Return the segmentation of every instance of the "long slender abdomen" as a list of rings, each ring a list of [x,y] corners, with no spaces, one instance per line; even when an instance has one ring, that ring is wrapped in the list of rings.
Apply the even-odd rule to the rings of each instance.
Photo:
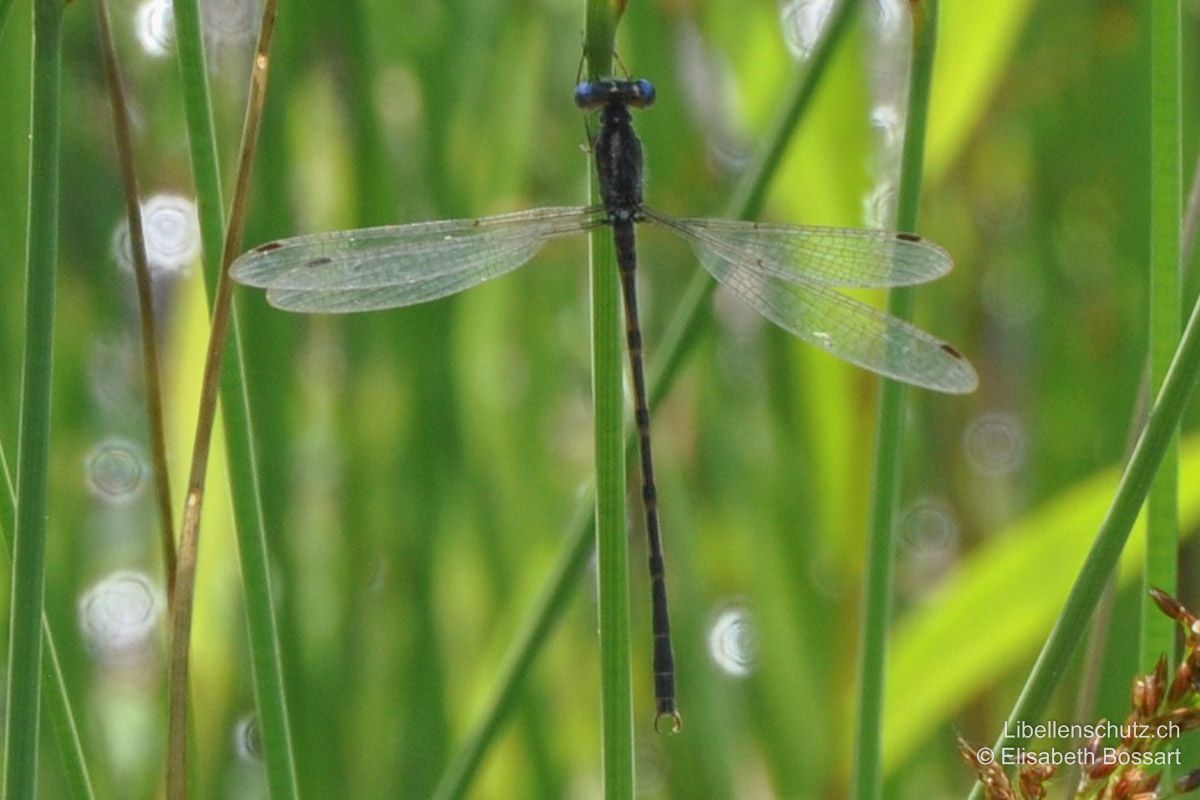
[[[650,433],[650,419],[644,375],[641,334],[637,309],[635,228],[632,212],[613,220],[614,239],[624,297],[627,342],[634,389],[634,408],[639,440],[643,500],[647,532],[651,583],[654,680],[657,712],[655,727],[664,716],[670,718],[672,729],[679,729],[680,719],[675,703],[675,670],[665,578],[665,562],[659,523],[657,491],[654,474]]]

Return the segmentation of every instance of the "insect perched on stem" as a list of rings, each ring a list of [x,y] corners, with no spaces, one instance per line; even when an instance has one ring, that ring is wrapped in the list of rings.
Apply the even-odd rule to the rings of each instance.
[[[653,667],[658,725],[664,717],[679,729],[670,627],[636,292],[636,223],[650,222],[685,238],[712,277],[781,328],[841,358],[888,377],[945,393],[972,392],[978,381],[970,364],[950,345],[909,324],[837,292],[835,288],[891,287],[923,283],[948,273],[952,260],[942,248],[911,233],[670,217],[643,204],[643,152],[632,126],[631,108],[648,108],[656,93],[649,81],[607,79],[580,83],[574,94],[578,108],[599,112],[601,126],[592,143],[602,205],[590,207],[551,207],[481,218],[418,223],[312,235],[264,244],[241,256],[231,267],[234,280],[266,289],[269,302],[284,310],[318,313],[344,313],[408,306],[455,294],[526,264],[549,240],[608,225],[612,230],[625,308],[627,342],[633,383],[652,592]]]

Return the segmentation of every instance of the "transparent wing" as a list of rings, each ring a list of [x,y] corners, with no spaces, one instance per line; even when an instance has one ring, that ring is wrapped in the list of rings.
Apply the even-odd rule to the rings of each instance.
[[[267,243],[239,257],[231,267],[231,276],[240,283],[266,289],[270,304],[286,310],[323,313],[364,311],[413,305],[454,294],[511,271],[527,262],[548,240],[602,224],[605,212],[598,208],[563,207],[538,209],[477,219],[439,221],[318,234]]]
[[[680,219],[645,208],[647,218],[674,231],[687,240],[703,258],[703,251],[712,251],[716,257],[748,262],[757,270],[789,282],[847,288],[879,288],[923,283],[947,274],[953,265],[949,254],[937,244],[912,234],[864,229],[787,225],[716,219]]]
[[[692,241],[702,264],[719,283],[728,288],[769,320],[800,338],[852,363],[883,375],[919,386],[947,393],[966,393],[974,390],[979,382],[973,368],[952,346],[911,325],[821,285],[808,285],[785,279],[763,268],[755,258],[730,255],[716,248],[698,245],[693,237],[686,237]]]

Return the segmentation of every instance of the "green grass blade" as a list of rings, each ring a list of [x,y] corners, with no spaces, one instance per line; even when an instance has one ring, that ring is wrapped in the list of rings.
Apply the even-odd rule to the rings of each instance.
[[[621,304],[617,269],[611,243],[592,238],[590,260],[592,290],[593,394],[595,421],[596,506],[599,622],[601,661],[603,775],[605,798],[633,798],[633,761],[632,694],[627,517],[625,512],[624,401],[622,389]]]
[[[610,800],[633,798],[634,782],[628,538],[625,493],[624,409],[621,294],[613,242],[602,233],[589,237],[592,311],[592,358],[596,492],[597,567],[602,719],[601,743],[604,796]],[[616,21],[613,5],[605,0],[589,0],[586,9],[586,49],[589,77],[595,79],[610,74]],[[590,201],[594,203],[599,200],[593,181]]]
[[[178,58],[188,134],[188,143],[199,218],[205,283],[210,297],[214,295],[224,238],[224,215],[217,146],[210,97],[201,18],[197,0],[173,0],[173,17],[175,21]]]
[[[900,382],[884,379],[879,402],[873,500],[866,562],[865,593],[860,624],[858,694],[853,797],[863,800],[879,797],[882,789],[882,740],[884,713],[883,705],[892,599],[894,588],[895,555],[894,518],[899,478],[907,388]],[[913,51],[897,214],[898,230],[916,231],[922,178],[927,116],[937,31],[937,0],[912,4]],[[891,290],[888,300],[888,313],[898,318],[911,322],[915,303],[915,290],[906,287]]]
[[[44,651],[42,667],[44,684],[47,688],[46,702],[51,722],[52,732],[57,742],[65,772],[65,778],[70,797],[79,800],[92,800],[95,796],[91,782],[90,773],[57,648],[47,617],[43,613],[41,622],[44,640],[43,645]]]
[[[1174,438],[1188,398],[1200,372],[1200,301],[1193,308],[1183,338],[1173,358],[1141,436],[1138,440],[1110,508],[1063,608],[1007,721],[1006,731],[1018,722],[1036,720],[1046,707],[1088,625],[1089,620],[1115,567],[1157,470]],[[996,752],[1015,743],[1012,736],[1000,736],[995,745]],[[979,798],[983,788],[977,783],[970,797]]]
[[[221,373],[220,394],[225,430],[240,565],[245,597],[259,729],[271,798],[299,797],[291,735],[286,706],[279,641],[272,597],[266,537],[254,458],[238,315],[234,309],[230,322],[230,338]],[[216,297],[224,243],[224,220],[217,152],[199,10],[196,0],[175,0],[174,12],[193,175],[197,195],[206,287],[210,300]]]
[[[255,461],[251,446],[252,438],[251,422],[245,398],[245,378],[241,362],[241,342],[236,313],[231,320],[232,348],[226,354],[226,365],[222,371],[221,396],[231,483],[234,488],[234,516],[236,521],[239,562],[245,598],[258,725],[271,799],[300,797],[286,697],[279,635],[272,590],[270,565]],[[236,412],[230,408],[240,401]]]
[[[52,342],[54,322],[59,200],[59,156],[61,65],[63,6],[58,0],[35,0],[31,140],[28,205],[28,229],[24,345],[17,469],[17,507],[14,542],[5,739],[4,796],[7,800],[32,800],[36,795],[40,692],[42,669],[42,612],[45,583],[45,559],[51,408]]]
[[[235,492],[238,548],[251,648],[252,670],[258,714],[257,725],[267,768],[271,798],[299,798],[299,791],[282,668],[282,662],[257,468],[255,463],[249,403],[237,316],[232,306],[232,285],[226,270],[241,249],[252,171],[263,114],[270,58],[270,50],[276,22],[276,1],[267,0],[263,7],[239,154],[237,178],[221,266],[225,297],[230,306],[230,332],[234,334],[232,346],[226,346],[226,367],[222,370],[221,379],[227,449],[231,454],[230,473]],[[222,292],[218,290],[218,309]]]
[[[1151,5],[1151,175],[1150,330],[1149,355],[1151,391],[1159,390],[1179,338],[1181,311],[1181,242],[1182,208],[1180,0],[1164,0]],[[1147,534],[1143,589],[1157,587],[1173,595],[1176,590],[1179,531],[1178,506],[1179,439],[1177,431],[1169,444],[1147,502]],[[1161,613],[1147,591],[1143,591],[1140,669],[1150,670],[1163,653],[1174,662],[1176,623]]]
[[[66,781],[71,797],[80,800],[91,800],[94,796],[88,766],[54,638],[48,619],[43,611],[41,621],[43,640],[42,679],[48,690],[45,696],[47,708],[52,722],[52,733],[56,740],[64,764]],[[13,553],[13,541],[9,524],[15,518],[15,495],[3,446],[0,444],[0,473],[3,477],[3,484],[0,488],[0,531],[11,564]]]
[[[619,19],[618,4],[612,0],[585,0],[585,29],[584,52],[587,63],[587,75],[591,80],[611,75],[612,57],[615,44],[615,31]]]

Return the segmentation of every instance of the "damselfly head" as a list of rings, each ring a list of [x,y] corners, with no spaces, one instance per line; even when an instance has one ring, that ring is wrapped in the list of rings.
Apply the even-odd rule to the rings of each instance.
[[[642,79],[635,80],[601,79],[602,80],[580,82],[575,91],[575,104],[583,110],[596,110],[613,103],[645,109],[654,103],[656,95],[655,89],[649,81]]]

